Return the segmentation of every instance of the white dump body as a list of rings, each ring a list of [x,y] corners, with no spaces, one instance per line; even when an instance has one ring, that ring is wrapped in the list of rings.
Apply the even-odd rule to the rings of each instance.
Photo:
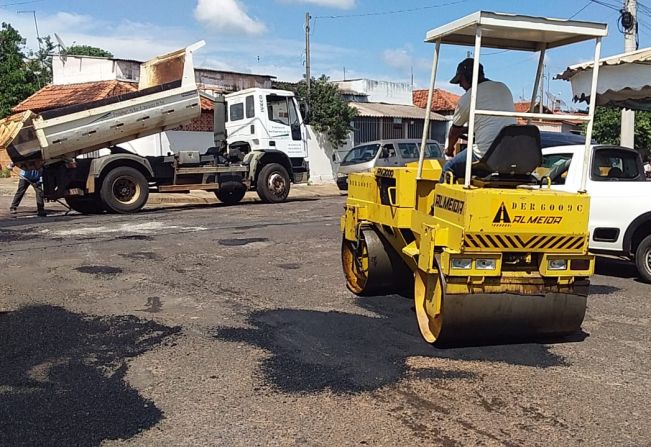
[[[71,159],[78,155],[175,128],[199,116],[201,112],[199,92],[195,82],[192,52],[204,44],[200,42],[184,49],[158,57],[142,64],[139,91],[86,104],[47,111],[38,116],[29,112],[0,121],[0,147],[6,151],[18,167],[33,168],[64,159]]]

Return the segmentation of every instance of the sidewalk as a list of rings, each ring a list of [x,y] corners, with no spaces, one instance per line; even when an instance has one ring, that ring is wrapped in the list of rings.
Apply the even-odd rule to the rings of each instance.
[[[146,206],[159,205],[181,205],[186,204],[190,205],[219,203],[214,193],[206,191],[194,191],[185,194],[179,193],[151,193]],[[335,183],[331,183],[310,185],[303,184],[291,185],[289,198],[314,198],[336,196],[342,195]],[[12,197],[16,191],[18,182],[18,178],[0,178],[0,196],[7,197]],[[257,193],[252,191],[247,193],[243,201],[254,201],[259,200]],[[29,200],[34,195],[33,188],[29,188],[25,200]]]

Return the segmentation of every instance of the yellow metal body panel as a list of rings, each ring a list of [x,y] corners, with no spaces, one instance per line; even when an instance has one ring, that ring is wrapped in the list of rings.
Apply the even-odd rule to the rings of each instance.
[[[586,277],[592,274],[595,262],[588,253],[588,233],[589,199],[587,195],[554,191],[546,187],[508,188],[465,188],[460,184],[437,183],[441,173],[441,164],[435,160],[426,160],[422,178],[416,181],[417,167],[415,163],[402,168],[377,168],[372,172],[349,175],[349,194],[341,224],[345,239],[356,241],[358,228],[362,224],[373,225],[379,230],[411,267],[430,273],[441,271],[447,276],[474,278],[497,277],[507,274],[504,270],[513,269],[508,275],[516,277],[523,272],[541,277],[553,278],[557,282],[563,278]],[[564,259],[589,259],[589,269],[578,270],[549,270],[548,261],[560,258]],[[455,256],[463,256],[472,260],[472,268],[465,272],[450,267],[450,259]],[[503,256],[527,254],[527,262],[515,268],[503,263]],[[476,268],[476,259],[496,259],[496,269],[488,271]],[[412,235],[409,241],[401,231]]]

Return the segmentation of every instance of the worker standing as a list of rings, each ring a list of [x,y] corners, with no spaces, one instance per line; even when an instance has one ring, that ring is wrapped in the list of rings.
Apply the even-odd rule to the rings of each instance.
[[[34,188],[36,196],[37,210],[37,215],[40,217],[45,217],[46,215],[44,204],[44,199],[42,187],[41,174],[42,176],[41,170],[20,170],[18,187],[10,207],[10,214],[17,214],[17,209],[24,196],[25,193],[30,185]],[[14,166],[12,162],[9,166],[11,170]]]
[[[455,178],[465,177],[466,156],[466,149],[455,155],[455,145],[462,135],[468,132],[467,126],[470,116],[471,92],[474,60],[468,57],[458,65],[455,76],[451,80],[451,84],[459,84],[466,92],[459,100],[455,109],[451,127],[448,136],[448,144],[446,150],[446,156],[451,157],[444,165],[441,179],[443,183],[446,172],[452,172]],[[514,112],[514,104],[512,94],[504,83],[487,79],[484,74],[483,66],[479,63],[479,68],[476,105],[477,110],[495,110],[509,112]],[[486,153],[502,128],[506,126],[516,124],[515,118],[511,117],[476,115],[474,131],[473,160],[477,161]]]

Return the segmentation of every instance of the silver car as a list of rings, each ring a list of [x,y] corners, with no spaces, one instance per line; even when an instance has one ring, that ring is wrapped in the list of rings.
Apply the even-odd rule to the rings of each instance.
[[[375,167],[399,167],[418,160],[421,139],[390,139],[369,142],[352,148],[343,158],[338,169],[336,182],[340,190],[348,190],[348,174],[367,171]],[[440,144],[433,140],[428,140],[426,148],[425,158],[445,158]]]

